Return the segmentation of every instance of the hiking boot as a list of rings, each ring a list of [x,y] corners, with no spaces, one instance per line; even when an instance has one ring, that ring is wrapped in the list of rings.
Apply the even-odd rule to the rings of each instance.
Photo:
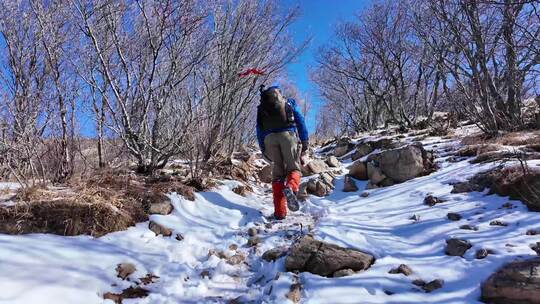
[[[295,193],[288,187],[283,188],[283,192],[285,196],[287,202],[287,206],[289,210],[294,212],[299,210],[300,206],[299,207],[299,202],[297,198]]]

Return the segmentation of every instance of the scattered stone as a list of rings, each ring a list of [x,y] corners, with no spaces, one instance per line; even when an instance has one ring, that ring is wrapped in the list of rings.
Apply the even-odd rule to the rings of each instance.
[[[324,161],[320,159],[316,159],[311,161],[303,168],[303,172],[302,172],[304,176],[308,176],[325,172],[329,170],[329,168],[325,161]]]
[[[412,269],[408,266],[404,264],[402,264],[395,268],[392,269],[388,272],[391,274],[402,274],[406,276],[408,276],[412,274],[413,273]]]
[[[245,256],[239,253],[236,254],[230,257],[226,260],[227,263],[231,265],[237,265],[243,263],[245,260]]]
[[[412,284],[416,286],[421,287],[425,286],[427,284],[424,280],[420,279],[416,279],[412,281]]]
[[[505,244],[505,248],[506,247],[512,248],[517,247],[516,245],[509,243]]]
[[[458,221],[462,219],[462,216],[460,214],[456,213],[448,213],[447,216],[448,219],[452,221]]]
[[[148,296],[149,292],[149,291],[141,287],[130,287],[128,288],[123,290],[121,294],[108,292],[103,295],[104,300],[111,300],[117,304],[121,304],[122,303],[124,299],[130,299],[143,298]]]
[[[354,180],[351,176],[347,174],[344,178],[344,183],[343,192],[354,192],[358,191],[358,188],[355,181]]]
[[[357,161],[356,160],[353,164],[348,167],[349,171],[349,175],[359,180],[368,180],[368,176],[367,167],[365,162]]]
[[[258,232],[256,228],[254,227],[250,227],[247,231],[248,235],[251,237],[256,236]]]
[[[363,192],[359,195],[362,197],[364,197],[364,198],[369,196],[369,192]]]
[[[207,269],[203,270],[200,274],[201,279],[202,278],[206,278],[211,279],[211,273],[209,269]]]
[[[238,249],[238,245],[233,243],[234,244],[229,245],[229,250],[236,251]]]
[[[251,187],[243,185],[240,185],[232,189],[233,192],[241,196],[247,196],[247,194],[251,191],[252,191]]]
[[[434,206],[443,202],[442,200],[437,197],[436,197],[432,195],[429,195],[424,198],[424,204],[425,204],[432,207],[433,206]]]
[[[116,269],[115,269],[117,273],[117,277],[123,279],[121,280],[125,280],[132,274],[136,271],[136,266],[131,263],[121,263],[117,265]]]
[[[342,269],[335,272],[334,271],[333,277],[335,278],[348,276],[356,274],[355,273],[355,271],[351,269]]]
[[[463,256],[467,250],[471,248],[473,246],[466,240],[465,240],[453,238],[446,241],[447,245],[445,251],[446,254],[450,256]]]
[[[273,224],[269,222],[270,223],[265,223],[265,228],[270,229],[273,227]]]
[[[517,303],[540,304],[540,257],[522,261],[518,261],[507,264],[491,275],[488,279],[482,286],[482,299],[484,302],[498,304]]]
[[[537,244],[532,244],[531,243],[530,248],[537,253],[537,255],[540,255],[540,242],[535,243]]]
[[[424,149],[420,143],[398,148],[384,151],[375,155],[375,157],[383,174],[396,182],[400,183],[431,172],[433,168],[433,157],[430,158],[428,154]]]
[[[160,277],[153,274],[151,274],[149,273],[144,276],[145,277],[139,278],[140,283],[143,285],[148,285],[156,282],[159,278]]]
[[[422,286],[422,289],[427,293],[429,293],[435,290],[442,288],[444,284],[444,281],[440,279],[436,279]]]
[[[513,208],[513,204],[509,202],[505,203],[500,207],[507,209],[509,209]]]
[[[272,262],[286,255],[287,254],[288,248],[286,247],[277,247],[267,251],[262,255],[262,259],[268,262]]]
[[[334,155],[337,157],[341,157],[348,153],[349,152],[354,148],[354,143],[353,145],[349,138],[341,138],[337,143],[334,149]]]
[[[249,247],[253,247],[258,245],[260,242],[260,238],[258,236],[254,236],[249,238],[247,244]]]
[[[312,236],[306,235],[297,241],[292,247],[290,252],[285,261],[285,267],[287,271],[293,271],[308,272],[326,277],[333,275],[336,271],[349,268],[355,271],[360,271],[368,269],[373,263],[375,259],[372,255],[353,249],[345,248],[335,245],[315,240]]]
[[[458,182],[460,183],[453,184],[453,188],[451,192],[452,193],[462,193],[471,192],[475,191],[480,192],[484,190],[484,187],[480,185],[474,183],[466,182]]]
[[[175,239],[179,241],[180,241],[184,240],[184,236],[182,234],[178,233],[177,232]]]
[[[171,213],[174,208],[169,198],[165,196],[165,200],[158,202],[154,202],[150,204],[149,210],[149,214],[154,214],[167,215]]]
[[[540,234],[540,232],[538,230],[530,229],[532,230],[528,230],[526,233],[526,235],[530,236],[534,236]]]
[[[352,156],[352,160],[355,161],[367,155],[373,151],[373,149],[369,143],[362,143],[356,146],[356,150],[353,154]]]
[[[420,220],[420,216],[416,214],[413,214],[409,219],[414,221],[417,222]]]
[[[228,256],[225,252],[216,250],[214,249],[210,249],[207,256],[209,257],[214,256],[216,256],[221,259],[227,259],[228,257]]]
[[[366,185],[365,189],[367,190],[379,188],[379,186],[375,184],[370,181],[366,184]]]
[[[394,292],[386,290],[384,290],[384,293],[388,295],[391,295],[396,294]]]
[[[155,233],[157,235],[162,235],[166,237],[170,237],[172,234],[172,230],[161,225],[153,221],[150,221],[149,224],[149,229]]]
[[[458,228],[465,230],[467,230],[478,231],[478,227],[472,225],[466,224],[464,225],[462,225]]]
[[[289,291],[286,295],[287,300],[288,299],[294,303],[299,303],[301,299],[301,293],[302,287],[300,283],[295,283],[290,286],[290,290]]]
[[[494,252],[488,249],[480,249],[478,250],[477,250],[475,255],[476,259],[483,259],[485,258],[490,254]]]
[[[392,179],[387,177],[388,178],[386,178],[378,184],[382,187],[389,187],[395,185],[395,183]]]
[[[499,220],[493,220],[495,221],[491,221],[490,224],[492,226],[501,226],[505,227],[509,225],[508,224]]]
[[[334,156],[331,156],[326,159],[326,163],[329,167],[338,168],[339,168],[341,164],[338,159]]]

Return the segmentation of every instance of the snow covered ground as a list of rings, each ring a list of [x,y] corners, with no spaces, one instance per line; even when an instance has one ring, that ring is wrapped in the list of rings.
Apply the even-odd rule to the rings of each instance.
[[[451,182],[461,181],[493,165],[471,165],[466,160],[454,163],[446,162],[444,157],[437,159],[443,167],[433,174],[390,187],[370,190],[367,197],[360,196],[361,191],[354,193],[342,193],[343,177],[337,178],[336,189],[330,196],[322,198],[311,197],[301,210],[282,223],[269,224],[265,218],[273,212],[269,189],[256,189],[254,194],[243,197],[231,191],[237,182],[227,182],[214,191],[197,194],[194,202],[171,194],[175,210],[168,216],[153,215],[150,219],[174,230],[173,237],[156,236],[148,228],[148,223],[141,223],[127,231],[112,233],[97,239],[85,236],[65,237],[38,234],[21,236],[0,235],[0,303],[113,303],[102,299],[105,292],[119,292],[147,274],[158,275],[157,281],[143,287],[150,290],[150,295],[142,299],[125,300],[124,303],[225,303],[239,297],[242,302],[263,303],[287,303],[285,296],[293,282],[299,281],[302,285],[302,303],[477,303],[480,293],[480,283],[504,263],[515,258],[534,256],[528,244],[540,241],[540,236],[526,236],[528,229],[540,230],[540,213],[528,212],[523,204],[512,200],[513,209],[500,208],[509,199],[477,192],[451,195]],[[289,245],[311,227],[316,238],[343,246],[360,249],[374,254],[378,260],[369,270],[343,278],[327,278],[305,273],[298,276],[284,272],[284,257],[272,263],[259,259],[266,250],[283,245]],[[464,258],[444,255],[445,240],[451,237],[468,239],[473,245]],[[443,288],[427,294],[410,283],[415,279],[444,279]],[[116,277],[116,264],[132,262],[138,270],[126,282]],[[258,229],[261,242],[257,247],[246,246],[250,226]],[[408,264],[415,272],[409,277],[387,272],[400,264]],[[246,257],[243,263],[234,265],[208,251],[220,252],[228,258],[237,254]],[[422,201],[428,193],[447,200],[433,207],[425,206]],[[427,138],[427,149],[443,149],[454,142],[439,143],[439,138]],[[497,253],[482,260],[474,259],[475,250],[488,247]],[[464,218],[456,222],[446,219],[447,212],[459,213]],[[506,227],[488,225],[494,219],[509,223]],[[458,229],[463,224],[478,226],[478,231]],[[420,217],[419,221],[410,220],[413,213]],[[184,237],[181,241],[174,239],[178,232]],[[357,181],[359,188],[363,189],[366,183]]]

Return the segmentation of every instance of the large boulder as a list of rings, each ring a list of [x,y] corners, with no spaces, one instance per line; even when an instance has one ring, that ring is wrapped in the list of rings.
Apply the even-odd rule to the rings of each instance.
[[[386,179],[386,176],[381,172],[383,171],[372,162],[368,162],[370,163],[367,163],[367,174],[369,179],[372,183],[372,184],[376,185],[380,183]]]
[[[357,186],[355,181],[354,180],[351,176],[347,174],[344,178],[344,183],[343,192],[354,192],[358,191],[358,186]]]
[[[482,286],[482,300],[489,303],[502,304],[520,304],[524,303],[533,304],[540,304],[540,257],[537,258],[509,263],[504,266],[495,273],[489,277],[487,281]]]
[[[359,180],[367,180],[368,178],[368,174],[367,170],[366,163],[358,160],[348,167],[349,171],[349,175]]]
[[[383,174],[397,182],[403,182],[428,173],[430,172],[432,164],[432,156],[429,155],[420,144],[415,144],[395,149],[383,151],[372,158],[377,161]]]
[[[343,156],[351,151],[354,147],[354,145],[349,138],[341,138],[337,143],[334,149],[334,155],[337,157],[339,157]]]
[[[355,161],[367,155],[373,151],[373,149],[369,143],[361,143],[356,146],[356,150],[353,154],[352,156],[352,160]]]
[[[362,271],[368,269],[373,263],[375,259],[372,255],[356,250],[342,247],[315,240],[312,236],[307,235],[303,237],[293,245],[290,252],[285,261],[285,267],[287,271],[293,271],[308,272],[322,276],[331,277],[338,271],[344,269],[351,269],[354,271]]]
[[[334,156],[331,156],[327,158],[326,161],[325,161],[328,166],[334,168],[339,168],[341,164],[339,160]]]
[[[303,168],[302,172],[304,176],[308,176],[316,174],[319,174],[330,170],[330,169],[327,164],[324,160],[317,159],[313,160],[312,160],[306,164]]]
[[[463,256],[467,250],[469,250],[472,246],[470,242],[469,241],[460,239],[453,238],[446,241],[447,245],[445,249],[445,253],[450,256]]]

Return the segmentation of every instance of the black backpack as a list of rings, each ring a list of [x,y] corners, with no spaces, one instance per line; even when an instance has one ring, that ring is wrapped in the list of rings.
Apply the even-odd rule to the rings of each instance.
[[[261,101],[258,110],[258,121],[262,130],[290,128],[295,125],[294,116],[291,104],[279,97],[280,95],[278,89],[274,87],[271,87],[261,92]]]

